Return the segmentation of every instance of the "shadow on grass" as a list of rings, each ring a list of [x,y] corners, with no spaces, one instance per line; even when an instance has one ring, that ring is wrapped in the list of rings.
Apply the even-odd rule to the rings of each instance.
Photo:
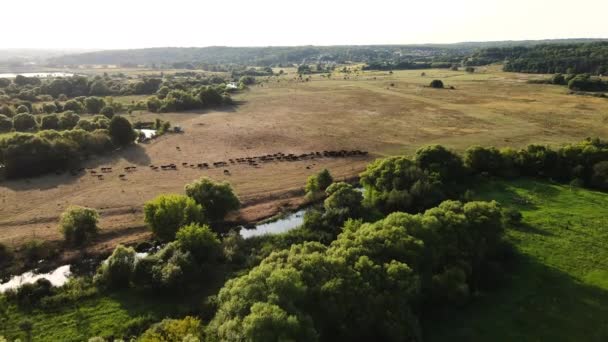
[[[512,274],[501,289],[478,295],[467,307],[460,309],[450,309],[439,312],[435,311],[423,317],[422,322],[426,341],[565,341],[608,341],[608,291],[582,282],[559,270],[547,266],[528,256],[519,256]]]
[[[546,236],[552,236],[556,235],[549,231],[540,229],[534,226],[524,222],[521,222],[521,223],[514,225],[509,226],[510,229],[518,231],[524,233],[528,233]]]

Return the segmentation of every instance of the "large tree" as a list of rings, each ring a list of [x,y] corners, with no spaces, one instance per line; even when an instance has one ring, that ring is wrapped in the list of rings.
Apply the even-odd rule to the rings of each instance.
[[[136,134],[129,120],[121,116],[117,115],[111,119],[109,127],[109,132],[111,137],[115,144],[121,146],[128,145],[134,143],[136,138]]]
[[[173,240],[180,227],[193,223],[197,223],[204,222],[204,218],[203,207],[195,202],[192,198],[181,195],[161,195],[153,200],[147,202],[144,206],[144,220],[156,236],[162,240],[169,241]]]
[[[219,220],[223,219],[228,212],[236,210],[240,207],[240,202],[238,198],[235,194],[231,186],[228,182],[216,182],[208,178],[204,177],[194,182],[189,184],[185,188],[186,194],[202,206],[206,217],[213,221]]]

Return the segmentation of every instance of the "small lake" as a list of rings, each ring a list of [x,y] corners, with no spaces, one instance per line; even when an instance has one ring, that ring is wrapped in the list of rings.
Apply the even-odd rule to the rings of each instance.
[[[4,283],[0,284],[0,294],[10,289],[15,289],[25,284],[30,283],[35,283],[39,279],[44,278],[50,281],[53,286],[61,286],[65,284],[68,280],[71,274],[70,265],[63,265],[52,271],[47,273],[36,273],[32,271],[27,272],[17,276],[12,277],[10,280]]]
[[[304,215],[307,209],[302,209],[275,221],[257,225],[254,229],[248,229],[244,228],[240,230],[240,233],[243,238],[249,238],[255,236],[260,236],[268,234],[275,234],[282,233],[301,226],[304,222]]]
[[[17,75],[21,75],[27,77],[36,77],[40,78],[55,77],[70,77],[75,75],[73,73],[57,72],[38,72],[36,73],[0,73],[0,78],[15,78]]]

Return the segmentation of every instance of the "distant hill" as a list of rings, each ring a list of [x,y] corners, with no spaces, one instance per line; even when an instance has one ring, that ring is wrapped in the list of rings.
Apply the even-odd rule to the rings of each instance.
[[[540,44],[557,44],[594,42],[602,39],[561,39],[557,40],[479,42],[467,42],[452,44],[396,45],[340,46],[305,46],[283,47],[226,47],[222,46],[204,47],[170,47],[124,50],[111,50],[65,55],[48,59],[49,64],[64,65],[109,64],[122,65],[142,64],[171,65],[177,63],[193,63],[258,65],[262,66],[267,65],[298,63],[331,62],[367,62],[371,61],[409,59],[431,61],[454,61],[471,54],[480,49],[491,47],[532,46]]]

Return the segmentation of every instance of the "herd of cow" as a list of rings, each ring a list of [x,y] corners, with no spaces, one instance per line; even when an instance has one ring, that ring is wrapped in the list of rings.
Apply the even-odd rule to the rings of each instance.
[[[227,161],[223,161],[208,163],[204,162],[200,163],[181,162],[181,166],[184,168],[208,169],[213,168],[225,168],[231,165],[247,165],[253,167],[260,167],[261,164],[273,162],[288,162],[308,160],[312,160],[320,158],[334,158],[349,157],[366,156],[369,152],[358,150],[339,150],[327,151],[328,150],[299,154],[295,154],[291,153],[287,154],[281,153],[270,154],[250,157],[232,158]],[[111,173],[114,171],[111,167],[102,167],[99,172],[93,168],[86,168],[90,175],[100,180],[104,180],[104,174]],[[149,165],[149,169],[155,171],[165,171],[178,170],[178,166],[173,163],[162,165]],[[121,180],[126,180],[126,173],[138,171],[137,166],[128,166],[123,168],[124,173],[118,175]],[[85,171],[84,167],[70,172],[73,176]],[[224,174],[229,175],[231,172],[227,169],[223,169]],[[177,146],[176,150],[181,150]]]

